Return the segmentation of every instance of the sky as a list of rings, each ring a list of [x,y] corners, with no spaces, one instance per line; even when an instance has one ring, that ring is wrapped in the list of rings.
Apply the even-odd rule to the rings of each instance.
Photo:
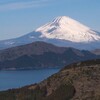
[[[59,16],[68,16],[88,26],[94,30],[99,31],[100,33],[100,0],[0,0],[0,40],[8,39],[13,38],[15,38],[26,34],[33,31],[37,28],[41,26]]]

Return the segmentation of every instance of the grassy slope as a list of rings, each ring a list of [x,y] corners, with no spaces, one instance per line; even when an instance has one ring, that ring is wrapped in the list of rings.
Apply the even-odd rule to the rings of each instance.
[[[14,89],[6,91],[0,92],[0,100],[100,100],[100,59],[96,60],[88,61],[85,62],[81,62],[67,66],[59,72],[58,73],[53,75],[47,79],[38,84],[36,84],[20,88],[21,89]]]

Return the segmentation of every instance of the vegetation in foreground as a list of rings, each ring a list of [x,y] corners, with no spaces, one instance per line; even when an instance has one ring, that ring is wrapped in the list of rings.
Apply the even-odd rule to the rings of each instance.
[[[81,62],[67,66],[64,68],[59,72],[53,75],[47,79],[43,81],[38,84],[34,84],[34,85],[27,86],[17,89],[13,89],[5,91],[0,92],[0,100],[100,100],[100,59],[96,59],[98,60],[94,60],[83,62]]]

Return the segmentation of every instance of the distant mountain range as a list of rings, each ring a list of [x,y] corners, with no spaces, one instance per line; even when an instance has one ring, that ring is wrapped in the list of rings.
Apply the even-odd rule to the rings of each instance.
[[[69,65],[65,67],[57,73],[51,76],[43,81],[39,83],[33,84],[26,86],[23,87],[18,89],[10,89],[6,91],[1,91],[0,94],[0,100],[100,100],[100,59],[96,59],[94,60],[87,61],[83,62],[80,62]]]
[[[100,49],[96,49],[92,51],[91,52],[97,55],[100,55]]]
[[[95,31],[84,25],[66,16],[61,16],[54,19],[54,20],[44,25],[32,32],[25,35],[21,37],[7,40],[0,41],[0,49],[4,49],[8,48],[22,45],[34,42],[35,41],[43,41],[49,43],[51,43],[58,46],[71,47],[82,50],[84,49],[85,50],[89,50],[100,49],[100,32]]]
[[[56,68],[64,66],[74,62],[86,60],[90,59],[99,58],[100,58],[100,56],[94,54],[89,51],[84,50],[80,50],[73,48],[67,47],[69,48],[65,47],[59,47],[49,43],[42,42],[38,41],[40,42],[32,42],[34,43],[24,45],[11,48],[3,50],[0,51],[0,70],[15,70],[30,69],[47,68]]]

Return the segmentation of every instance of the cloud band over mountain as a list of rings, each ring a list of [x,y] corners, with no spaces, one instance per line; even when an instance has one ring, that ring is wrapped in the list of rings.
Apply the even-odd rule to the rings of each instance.
[[[0,2],[0,11],[16,10],[19,9],[31,8],[45,6],[48,2],[50,0],[32,0],[26,1],[27,0],[22,1],[24,0],[18,1],[20,0],[16,1],[11,2],[13,1],[10,2],[9,0],[7,1],[9,2]]]

